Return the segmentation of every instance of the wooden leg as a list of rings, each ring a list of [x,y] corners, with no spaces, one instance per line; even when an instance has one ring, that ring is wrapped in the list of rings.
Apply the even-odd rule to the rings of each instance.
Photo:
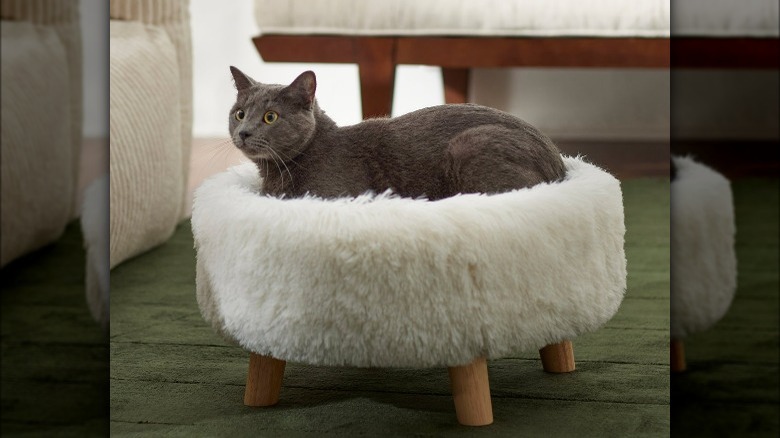
[[[571,341],[566,340],[556,344],[551,344],[544,347],[539,351],[544,371],[552,373],[567,373],[575,370],[575,364],[572,345]]]
[[[363,118],[391,116],[392,108],[395,74],[394,50],[395,43],[393,38],[371,38],[357,40],[355,48],[357,53]]]
[[[683,341],[679,340],[672,339],[670,345],[670,363],[672,372],[681,372],[685,371],[687,367],[685,358],[684,345]]]
[[[470,70],[466,68],[442,68],[442,74],[443,78],[445,103],[450,104],[468,103],[468,88],[469,84]]]
[[[272,406],[278,402],[286,362],[271,357],[250,353],[249,368],[244,398],[244,404],[252,407]]]
[[[457,418],[461,425],[478,426],[488,425],[493,422],[493,418],[486,359],[481,357],[468,365],[448,368]]]

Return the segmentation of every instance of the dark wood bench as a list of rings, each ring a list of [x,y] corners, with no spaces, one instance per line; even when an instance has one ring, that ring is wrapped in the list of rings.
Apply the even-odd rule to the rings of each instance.
[[[364,118],[391,114],[396,66],[404,64],[438,66],[442,68],[445,102],[450,103],[462,103],[468,101],[468,87],[471,68],[525,67],[632,68],[778,68],[780,56],[778,38],[713,38],[695,37],[671,38],[649,38],[549,37],[481,37],[385,36],[285,35],[267,34],[256,37],[253,41],[263,60],[269,62],[350,63],[358,64],[363,114]]]

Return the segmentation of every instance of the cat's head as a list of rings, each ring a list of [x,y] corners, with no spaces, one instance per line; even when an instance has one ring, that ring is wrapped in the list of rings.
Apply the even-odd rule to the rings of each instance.
[[[254,80],[235,67],[230,67],[237,90],[237,97],[229,115],[229,131],[234,145],[239,149],[252,161],[264,160],[283,161],[290,161],[300,154],[314,134],[316,125],[315,117],[316,103],[314,95],[316,88],[316,78],[313,72],[307,71],[299,75],[290,85],[262,84]]]

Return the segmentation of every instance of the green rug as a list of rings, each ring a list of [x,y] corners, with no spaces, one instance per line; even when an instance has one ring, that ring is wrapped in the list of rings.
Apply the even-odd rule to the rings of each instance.
[[[250,409],[241,404],[248,353],[224,344],[200,318],[194,295],[194,255],[189,225],[184,223],[168,243],[112,271],[111,402],[111,431],[113,435],[172,436],[406,435],[593,436],[667,436],[670,432],[668,357],[669,288],[668,251],[668,181],[636,180],[624,183],[627,232],[626,249],[629,265],[628,291],[620,311],[605,328],[574,340],[578,371],[569,375],[543,374],[536,351],[489,363],[495,423],[487,428],[464,428],[455,421],[446,370],[324,368],[288,363],[280,404],[272,408]],[[107,436],[108,358],[105,338],[88,313],[83,296],[84,253],[77,225],[72,223],[61,240],[2,269],[0,393],[2,400],[2,436]],[[778,380],[778,180],[746,180],[733,183],[738,232],[739,286],[731,311],[710,331],[691,337],[686,343],[689,372],[672,378],[671,431],[674,436],[777,436],[780,387]]]
[[[733,303],[727,314],[711,330],[691,336],[685,343],[689,371],[672,377],[672,429],[674,436],[758,436],[777,437],[780,430],[778,413],[780,398],[780,384],[778,380],[778,367],[780,315],[778,273],[779,259],[778,180],[739,180],[732,183],[737,230],[736,247],[738,263],[738,286]]]
[[[78,223],[74,222],[68,226],[62,238],[55,243],[9,264],[0,271],[2,282],[0,289],[0,342],[2,346],[0,366],[0,398],[2,402],[2,421],[0,433],[3,437],[23,435],[47,437],[64,436],[83,437],[108,436],[108,387],[109,367],[108,340],[98,324],[91,317],[86,304],[84,283],[85,255]]]
[[[369,436],[467,434],[498,436],[661,436],[669,434],[669,384],[668,361],[669,335],[669,182],[661,180],[637,180],[624,183],[627,232],[626,248],[629,272],[627,295],[618,314],[605,328],[574,340],[577,371],[567,375],[544,374],[536,351],[488,363],[495,419],[494,425],[482,428],[459,427],[455,417],[446,369],[366,369],[315,367],[290,363],[286,368],[280,403],[273,408],[248,409],[242,402],[249,353],[227,345],[202,321],[195,299],[193,241],[188,223],[180,226],[170,242],[112,270],[111,337],[111,435],[170,436],[340,436],[365,435]]]

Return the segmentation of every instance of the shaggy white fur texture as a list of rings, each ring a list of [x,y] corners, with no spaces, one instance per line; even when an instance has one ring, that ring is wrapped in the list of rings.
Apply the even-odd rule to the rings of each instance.
[[[716,171],[688,157],[672,157],[678,173],[671,186],[671,338],[682,339],[693,333],[708,329],[724,316],[730,305],[736,289],[737,277],[737,264],[734,246],[735,228],[732,195],[729,181]]]
[[[86,301],[93,317],[107,331],[109,327],[109,288],[110,284],[109,269],[109,176],[105,175],[89,185],[85,191],[84,199],[81,212],[81,227],[84,240],[84,245],[87,251],[86,260]]]
[[[564,181],[496,195],[469,194],[433,202],[382,195],[333,200],[309,198],[287,200],[259,195],[262,183],[253,164],[237,166],[206,181],[195,193],[192,222],[197,251],[197,299],[203,315],[223,337],[251,351],[289,361],[313,364],[371,367],[425,367],[462,365],[479,356],[496,358],[554,343],[599,328],[615,314],[623,298],[626,282],[622,193],[618,179],[578,158],[565,158],[567,177]]]

